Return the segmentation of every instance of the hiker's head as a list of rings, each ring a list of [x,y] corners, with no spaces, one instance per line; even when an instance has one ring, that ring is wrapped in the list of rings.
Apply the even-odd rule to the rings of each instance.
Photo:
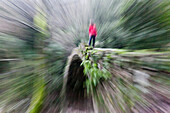
[[[91,20],[90,18],[90,23],[93,27],[94,23],[92,19]]]

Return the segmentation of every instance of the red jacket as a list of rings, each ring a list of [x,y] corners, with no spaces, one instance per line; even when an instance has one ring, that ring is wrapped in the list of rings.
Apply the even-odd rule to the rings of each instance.
[[[95,24],[94,25],[90,25],[89,28],[89,36],[94,35],[96,36],[97,34],[97,30]]]

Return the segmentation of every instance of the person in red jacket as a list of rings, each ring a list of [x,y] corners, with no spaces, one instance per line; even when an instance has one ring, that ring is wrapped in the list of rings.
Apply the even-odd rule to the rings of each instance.
[[[95,44],[95,39],[97,35],[97,29],[95,24],[90,21],[89,32],[89,46],[91,46],[91,42],[93,39],[93,43],[92,45],[94,48]]]

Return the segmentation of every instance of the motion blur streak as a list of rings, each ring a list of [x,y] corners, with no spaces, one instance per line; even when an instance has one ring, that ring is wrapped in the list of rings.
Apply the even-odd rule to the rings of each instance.
[[[0,113],[56,113],[60,112],[67,113],[155,113],[170,113],[170,22],[170,0],[0,0]],[[96,25],[98,34],[96,38],[96,45],[93,49],[87,45],[89,38],[88,29],[91,18]]]

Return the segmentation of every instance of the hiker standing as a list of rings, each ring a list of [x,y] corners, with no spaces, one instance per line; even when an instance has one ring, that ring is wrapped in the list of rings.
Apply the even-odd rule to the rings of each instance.
[[[91,42],[93,39],[93,43],[92,45],[94,48],[95,44],[95,39],[97,35],[97,31],[96,26],[93,22],[90,21],[89,32],[89,46],[91,46]]]

